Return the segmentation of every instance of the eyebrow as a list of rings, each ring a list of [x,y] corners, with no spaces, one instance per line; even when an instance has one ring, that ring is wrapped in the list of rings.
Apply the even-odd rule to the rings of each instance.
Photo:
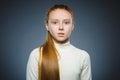
[[[70,21],[72,19],[64,19],[64,21]]]
[[[65,21],[72,20],[70,19],[62,19]],[[59,21],[59,19],[50,19],[52,20]]]

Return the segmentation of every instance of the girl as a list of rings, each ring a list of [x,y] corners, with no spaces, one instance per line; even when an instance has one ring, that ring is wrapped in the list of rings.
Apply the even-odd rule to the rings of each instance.
[[[87,52],[83,50],[79,49],[72,45],[71,44],[69,40],[69,37],[71,33],[74,28],[74,23],[73,14],[70,8],[69,9],[66,5],[58,4],[56,5],[55,5],[51,8],[48,11],[46,17],[46,24],[45,22],[47,33],[47,37],[45,43],[38,48],[34,49],[31,53],[28,61],[27,68],[27,80],[91,80],[91,69],[90,58]]]

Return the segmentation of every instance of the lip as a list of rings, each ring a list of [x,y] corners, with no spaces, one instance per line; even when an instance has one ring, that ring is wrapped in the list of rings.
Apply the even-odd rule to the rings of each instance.
[[[60,37],[63,37],[64,35],[64,33],[58,33],[59,38]]]

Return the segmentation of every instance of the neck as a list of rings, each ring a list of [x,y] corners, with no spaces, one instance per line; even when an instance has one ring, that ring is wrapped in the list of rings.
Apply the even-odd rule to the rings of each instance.
[[[53,39],[54,42],[59,44],[63,44],[68,42],[70,40],[68,39],[67,39],[63,41],[58,41]]]

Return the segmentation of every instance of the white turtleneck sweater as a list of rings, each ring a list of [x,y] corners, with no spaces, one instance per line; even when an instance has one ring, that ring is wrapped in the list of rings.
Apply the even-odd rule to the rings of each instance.
[[[66,42],[68,43],[62,44],[55,43],[55,46],[60,56],[59,60],[60,74],[60,80],[92,80],[91,71],[91,67],[90,58],[89,54],[85,51],[77,48],[70,44],[70,42]],[[39,53],[39,48],[37,48],[33,50],[30,54],[27,66],[26,79],[27,80],[38,80],[38,61],[40,56]]]

